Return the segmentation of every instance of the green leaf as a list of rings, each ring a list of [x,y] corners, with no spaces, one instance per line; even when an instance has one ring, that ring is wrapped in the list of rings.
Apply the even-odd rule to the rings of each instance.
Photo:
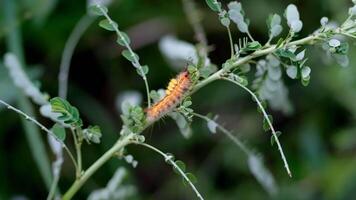
[[[105,15],[103,14],[108,12],[108,9],[106,7],[96,4],[98,5],[92,5],[88,7],[88,12],[93,15],[100,16]]]
[[[126,46],[130,44],[130,39],[126,33],[125,32],[121,32],[120,30],[120,35],[121,33],[122,37],[119,36],[117,40],[117,43],[122,46]]]
[[[142,69],[138,68],[136,69],[137,73],[141,76],[143,77],[148,73],[149,69],[147,65],[145,65],[140,68]]]
[[[207,78],[212,74],[217,71],[218,67],[217,69],[216,65],[211,65],[213,64],[209,65],[203,67],[199,69],[200,75],[201,77],[206,78]]]
[[[197,68],[193,65],[188,65],[187,69],[190,74],[192,74],[196,72],[197,70]]]
[[[254,41],[252,42],[247,43],[246,47],[241,50],[243,51],[255,51],[263,47],[262,46],[258,41]]]
[[[124,50],[123,52],[122,50],[122,55],[128,60],[131,62],[133,62],[133,63],[139,60],[139,58],[137,54],[133,52],[132,54],[129,50]]]
[[[292,52],[288,50],[284,49],[278,49],[276,52],[276,53],[279,57],[286,58],[292,61],[296,61],[296,55]]]
[[[342,55],[346,55],[348,52],[349,48],[349,44],[346,42],[342,42],[340,46],[336,47],[336,53]]]
[[[100,138],[102,137],[102,133],[100,127],[96,125],[94,126],[90,126],[86,129],[83,130],[84,137],[88,142],[89,144],[89,142],[98,143],[96,144],[100,143]]]
[[[191,173],[187,173],[185,174],[186,176],[192,184],[198,183],[197,182],[197,178]],[[183,178],[183,182],[185,185],[189,185],[189,183],[184,179]]]
[[[153,90],[150,92],[150,98],[154,101],[152,102],[157,102],[161,99],[160,95],[157,91]]]
[[[186,168],[186,166],[184,162],[180,160],[176,160],[178,161],[175,161],[175,164],[180,168],[182,172],[185,172]],[[179,170],[174,166],[173,169],[175,173],[180,174]]]
[[[270,126],[266,118],[264,118],[263,121],[263,129],[266,131],[270,130]],[[271,123],[272,125],[273,123],[273,117],[270,115],[268,115],[268,118]]]
[[[216,0],[206,0],[206,2],[210,9],[216,12],[220,12],[221,10],[221,3]]]
[[[271,145],[273,146],[275,142],[275,137],[272,135],[270,139]],[[276,130],[276,135],[278,139],[279,137],[282,133],[283,132],[277,131]]]
[[[308,86],[310,82],[310,76],[307,77],[302,79],[301,78],[301,82],[303,86]]]
[[[58,118],[58,120],[62,121],[66,124],[68,124],[74,127],[81,127],[82,125],[82,121],[80,118],[79,112],[78,109],[72,106],[71,106],[69,102],[59,97],[55,97],[50,100],[51,108],[52,108],[52,112],[61,114]]]
[[[230,23],[230,19],[226,17],[222,17],[221,19],[220,17],[220,21],[223,26],[228,27],[229,27]]]
[[[184,107],[188,107],[192,105],[192,101],[188,100],[186,101],[184,101],[183,104]]]
[[[60,125],[56,123],[52,128],[51,131],[52,129],[52,131],[59,140],[64,141],[66,137],[66,133],[64,128]]]
[[[109,31],[115,31],[118,27],[117,23],[112,21],[107,20],[109,19],[103,19],[105,20],[101,20],[99,23],[99,26]]]

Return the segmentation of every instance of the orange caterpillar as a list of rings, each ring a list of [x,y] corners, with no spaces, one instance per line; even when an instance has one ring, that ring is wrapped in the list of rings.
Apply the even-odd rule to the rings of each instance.
[[[183,99],[186,93],[190,88],[192,84],[188,71],[184,71],[179,74],[178,74],[176,78],[171,80],[168,85],[166,91],[166,95],[163,99],[156,103],[151,107],[146,109],[146,111],[147,121],[151,123],[157,120],[169,112],[177,106]]]

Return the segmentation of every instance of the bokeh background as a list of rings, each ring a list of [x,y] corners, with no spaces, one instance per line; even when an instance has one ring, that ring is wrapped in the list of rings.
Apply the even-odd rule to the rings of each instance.
[[[333,62],[326,62],[325,55],[321,48],[307,48],[308,64],[313,70],[309,87],[302,86],[299,81],[286,80],[294,112],[288,115],[269,109],[274,118],[275,127],[283,132],[281,139],[294,176],[288,178],[276,147],[270,145],[270,135],[262,130],[262,116],[256,110],[256,106],[247,93],[227,83],[214,82],[192,96],[194,110],[200,113],[217,113],[220,121],[229,129],[235,130],[236,135],[245,141],[248,146],[263,155],[267,167],[273,174],[279,189],[277,196],[269,197],[250,172],[244,154],[222,134],[210,134],[205,123],[197,119],[192,123],[194,134],[190,139],[184,139],[173,121],[167,118],[145,132],[146,141],[166,152],[170,152],[186,163],[189,171],[194,173],[198,179],[197,187],[207,199],[356,199],[356,65],[356,48],[350,42],[350,67],[343,68]],[[84,166],[88,166],[116,141],[121,126],[120,115],[116,105],[117,96],[128,90],[136,90],[144,94],[144,85],[129,62],[119,55],[122,49],[115,44],[115,35],[98,27],[97,19],[84,34],[75,51],[71,65],[68,100],[79,109],[86,123],[99,124],[104,132],[101,145],[85,145],[83,150]],[[70,33],[77,22],[86,12],[86,0],[0,0],[0,61],[5,52],[13,49],[10,35],[16,30],[22,34],[18,44],[23,50],[27,71],[35,82],[52,97],[57,95],[58,86],[57,78],[62,51]],[[158,40],[165,35],[172,34],[183,40],[195,43],[193,32],[184,13],[181,0],[114,0],[109,8],[110,14],[129,35],[134,49],[140,56],[141,62],[150,66],[148,79],[152,89],[162,88],[178,72],[165,61],[158,48]],[[18,115],[0,106],[0,199],[9,199],[23,197],[30,199],[44,199],[48,193],[36,160],[33,156],[36,146],[30,147]],[[118,166],[125,166],[130,174],[125,183],[135,185],[137,192],[132,199],[195,199],[194,193],[181,183],[181,178],[177,176],[158,154],[138,146],[129,146],[128,151],[139,163],[135,169],[123,161],[112,159],[87,182],[74,199],[86,199],[92,190],[104,187]],[[304,36],[312,32],[320,26],[320,18],[324,16],[342,23],[352,2],[348,0],[321,0],[303,1],[281,0],[241,0],[251,24],[251,31],[255,38],[262,42],[267,40],[266,18],[271,13],[282,14],[288,4],[293,3],[298,6],[304,26],[300,36]],[[220,65],[229,55],[229,46],[227,34],[214,13],[208,8],[203,0],[197,1],[203,15],[203,25],[213,50],[209,55],[213,63]],[[7,70],[0,64],[0,98],[16,106],[21,95],[9,78]],[[70,162],[65,162],[59,187],[64,192],[74,180],[74,171]],[[33,105],[36,115],[41,122],[50,127],[52,123],[38,114],[38,107]],[[232,34],[235,39],[243,36],[234,29]],[[49,159],[55,158],[45,146]],[[46,136],[44,132],[41,137],[46,144]]]

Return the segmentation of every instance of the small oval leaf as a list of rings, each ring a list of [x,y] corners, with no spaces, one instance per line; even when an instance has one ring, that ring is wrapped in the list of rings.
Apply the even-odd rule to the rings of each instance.
[[[118,27],[117,23],[112,21],[107,20],[109,19],[103,19],[105,20],[101,20],[99,23],[99,26],[109,31],[115,31]]]

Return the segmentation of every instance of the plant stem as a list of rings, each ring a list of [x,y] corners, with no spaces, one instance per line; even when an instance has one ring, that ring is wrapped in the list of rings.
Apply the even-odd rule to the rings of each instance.
[[[200,200],[204,200],[204,199],[195,186],[186,175],[182,170],[174,161],[171,156],[167,156],[167,154],[166,154],[160,150],[155,147],[150,145],[146,143],[135,142],[134,144],[136,144],[144,146],[158,153],[164,157],[165,161],[169,162],[170,164],[174,166],[181,175],[187,182],[191,187],[196,194],[197,196]]]
[[[78,22],[69,37],[65,45],[65,47],[63,51],[60,66],[60,70],[58,78],[59,83],[58,86],[58,94],[61,98],[66,99],[67,96],[68,80],[69,73],[71,60],[74,52],[75,48],[83,34],[88,28],[96,18],[85,14]]]
[[[264,117],[268,124],[272,132],[272,134],[274,138],[278,148],[283,161],[286,169],[289,176],[292,177],[292,174],[289,168],[289,166],[283,151],[283,149],[280,143],[276,132],[263,106],[257,96],[249,89],[243,85],[236,81],[226,78],[222,78],[222,79],[233,83],[237,85],[245,90],[249,93],[251,94],[251,95],[254,99],[257,102],[258,106],[262,112]]]
[[[55,138],[55,140],[59,142],[66,151],[71,159],[76,169],[77,167],[77,165],[73,155],[66,145],[62,142],[64,141],[59,140],[53,132],[48,129],[43,125],[33,118],[28,115],[22,111],[8,104],[0,99],[0,104],[1,104],[5,105],[8,109],[12,110],[21,115],[27,120],[31,121],[32,122],[42,129],[44,131],[50,135],[50,136]]]
[[[29,122],[21,118],[21,123],[32,155],[37,166],[41,176],[47,188],[50,189],[52,178],[51,171],[50,162],[47,155],[44,143],[40,135],[40,131],[36,126]],[[6,35],[6,45],[8,50],[16,55],[19,59],[23,67],[25,67],[25,60],[21,31],[19,24],[18,14],[17,1],[9,0],[5,0],[0,3],[2,6],[1,8],[2,12],[1,14],[3,18],[5,24],[10,28]],[[17,102],[20,109],[31,115],[34,115],[34,110],[32,105],[30,101],[26,97],[23,93],[19,92],[17,98]]]
[[[232,36],[231,31],[229,27],[226,27],[227,29],[228,34],[229,38],[230,47],[231,55],[231,59],[234,55],[234,48]]]
[[[71,128],[72,136],[73,138],[76,151],[77,163],[78,167],[76,169],[76,178],[79,179],[81,175],[82,169],[82,164],[81,147],[81,142],[79,142],[79,139],[77,135],[78,135],[78,132],[75,132],[77,131]]]
[[[108,161],[113,154],[117,151],[129,144],[129,140],[134,136],[131,134],[121,139],[102,156],[92,165],[88,168],[80,178],[80,179],[76,180],[70,188],[65,194],[62,199],[66,200],[71,199],[74,195],[90,177],[93,174],[107,161]],[[232,65],[226,68],[221,69],[213,74],[209,77],[195,85],[187,95],[191,95],[200,89],[213,81],[221,79],[223,74],[234,68],[250,61],[255,58],[263,56],[272,53],[277,50],[276,45],[274,45],[268,48],[259,50],[247,56],[243,57],[239,59]],[[319,39],[319,35],[312,35],[305,38],[291,42],[284,46],[295,45],[303,45],[315,41]],[[147,123],[144,128],[145,129],[153,123]]]
[[[136,69],[137,67],[140,72],[144,81],[145,86],[146,90],[147,99],[148,103],[148,107],[151,107],[151,103],[150,92],[148,83],[147,78],[145,74],[139,61],[135,55],[136,55],[133,51],[132,49],[121,32],[119,31],[118,27],[115,22],[114,22],[100,4],[95,5],[100,9],[102,13],[112,26],[114,29],[118,37],[123,41],[124,45],[133,57],[133,61],[132,63]]]
[[[190,94],[194,93],[203,87],[212,82],[221,78],[221,75],[227,72],[232,70],[234,68],[249,62],[250,61],[255,58],[267,55],[276,51],[277,49],[276,45],[273,45],[268,48],[259,50],[258,50],[251,54],[240,58],[231,65],[228,67],[221,69],[202,81],[195,85],[192,89]],[[291,42],[284,46],[285,47],[296,45],[303,45],[319,40],[320,34],[315,34],[317,35],[311,35],[305,38]]]
[[[251,41],[255,41],[249,31],[247,31],[247,34]]]
[[[82,186],[91,176],[119,150],[127,145],[132,141],[129,140],[133,139],[134,135],[133,133],[130,133],[119,140],[107,151],[93,164],[85,171],[84,172],[80,178],[76,180],[66,193],[64,195],[62,199],[64,200],[68,200],[72,199],[72,198]]]
[[[253,155],[252,151],[247,148],[243,143],[244,142],[240,141],[237,137],[236,138],[233,134],[218,123],[215,121],[203,115],[197,113],[193,113],[191,114],[199,118],[204,120],[208,123],[210,121],[214,121],[217,126],[218,129],[234,142],[247,156],[249,156]]]

